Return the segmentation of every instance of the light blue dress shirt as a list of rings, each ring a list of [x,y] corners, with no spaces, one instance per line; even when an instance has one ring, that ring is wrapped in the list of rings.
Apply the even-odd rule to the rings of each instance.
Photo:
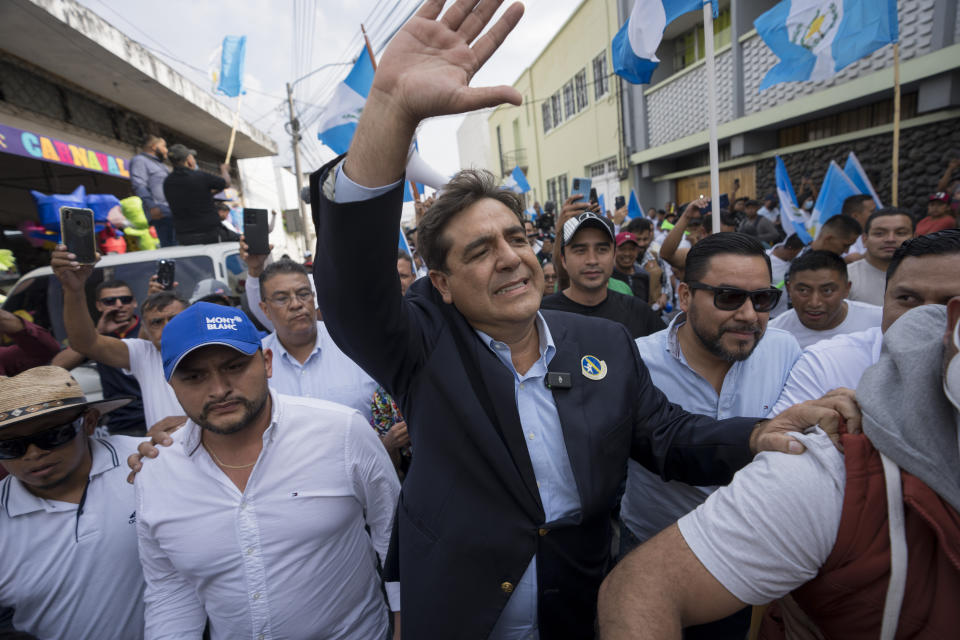
[[[635,340],[642,359],[649,370],[653,384],[665,394],[669,400],[690,412],[721,419],[745,416],[766,417],[777,400],[801,351],[796,339],[788,332],[768,327],[752,354],[745,360],[735,362],[726,374],[719,395],[708,381],[690,367],[681,350],[677,333],[687,317],[682,313],[675,317],[667,329]],[[628,478],[621,506],[621,518],[642,543],[703,502],[717,487],[699,487],[676,481],[666,482],[631,459],[628,464]]]
[[[552,336],[542,316],[539,312],[535,320],[539,335],[540,357],[525,374],[519,374],[512,361],[511,350],[507,345],[478,330],[477,334],[514,376],[515,397],[525,441],[534,472],[547,523],[577,515],[581,507],[580,499],[563,437],[560,420],[552,393],[545,383],[548,366],[556,351]],[[534,556],[512,594],[490,636],[490,640],[526,640],[539,638],[537,613],[538,593],[536,560]]]
[[[284,348],[275,331],[262,340],[262,347],[273,351],[272,372],[269,384],[281,394],[322,399],[348,406],[359,411],[369,421],[371,417],[371,402],[377,383],[338,348],[322,322],[317,322],[317,336],[314,350],[303,365]]]

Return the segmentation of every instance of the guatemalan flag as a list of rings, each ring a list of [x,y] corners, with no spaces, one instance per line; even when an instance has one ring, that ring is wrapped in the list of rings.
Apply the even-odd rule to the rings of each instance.
[[[861,195],[861,191],[847,176],[835,161],[831,161],[821,187],[814,207],[812,219],[816,227],[816,233],[818,234],[824,223],[832,217],[841,213],[842,207],[846,198],[857,195]]]
[[[659,63],[656,51],[662,41],[664,29],[676,18],[686,13],[700,9],[708,2],[712,2],[715,17],[717,13],[716,0],[635,0],[633,9],[627,21],[612,40],[612,58],[615,73],[633,84],[647,84]]]
[[[814,81],[827,79],[848,65],[889,43],[897,42],[898,36],[897,0],[784,0],[772,9],[760,16],[754,23],[759,35],[780,60],[767,74],[759,86],[760,91],[781,82],[794,81]]]
[[[373,81],[374,69],[371,59],[365,50],[362,50],[353,68],[344,80],[337,86],[320,122],[318,139],[338,155],[345,153],[348,149]]]
[[[236,97],[243,93],[242,89],[244,70],[246,36],[226,36],[222,42],[221,51],[221,64],[216,89],[220,93],[229,97]]]
[[[844,167],[844,172],[856,186],[860,190],[861,194],[870,195],[874,201],[877,209],[882,209],[883,205],[870,180],[854,152],[850,151]]]
[[[516,166],[508,177],[504,181],[503,187],[516,193],[524,193],[529,192],[531,188],[523,172],[518,165]]]
[[[776,156],[775,177],[778,197],[781,213],[781,224],[788,238],[796,233],[805,245],[810,244],[813,240],[808,231],[809,217],[798,205],[796,195],[783,160],[780,156]]]

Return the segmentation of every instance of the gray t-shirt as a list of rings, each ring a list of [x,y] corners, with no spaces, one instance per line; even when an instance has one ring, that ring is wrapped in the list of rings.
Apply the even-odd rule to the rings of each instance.
[[[883,305],[886,276],[886,272],[873,266],[864,258],[848,265],[848,277],[851,283],[851,289],[849,299],[879,306]]]
[[[844,459],[826,434],[817,427],[807,433],[794,436],[808,448],[803,454],[795,455],[771,452],[760,453],[753,462],[736,474],[730,485],[720,488],[695,510],[679,520],[678,526],[688,546],[707,570],[733,595],[744,603],[758,605],[780,598],[815,577],[835,545],[841,517],[845,480]]]

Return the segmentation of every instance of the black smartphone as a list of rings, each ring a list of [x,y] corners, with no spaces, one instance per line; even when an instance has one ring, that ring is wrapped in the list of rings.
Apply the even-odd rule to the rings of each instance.
[[[162,259],[158,261],[157,276],[158,282],[165,290],[169,290],[173,288],[175,280],[175,260],[169,259]]]
[[[248,253],[255,255],[265,255],[270,253],[269,242],[269,228],[268,211],[265,209],[256,209],[244,208],[243,213],[243,217],[244,227],[243,231],[245,241],[248,246]]]
[[[597,203],[599,202],[596,188],[591,188],[589,192],[590,202],[593,203]]]
[[[96,248],[94,214],[91,209],[85,208],[60,207],[60,215],[62,240],[68,251],[74,254],[77,262],[84,264],[92,264],[96,262]]]
[[[615,199],[615,209],[618,210],[624,207],[626,203],[625,197],[621,195],[617,195]]]

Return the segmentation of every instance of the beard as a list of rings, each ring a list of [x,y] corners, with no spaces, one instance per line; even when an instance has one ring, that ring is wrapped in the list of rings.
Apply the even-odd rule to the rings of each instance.
[[[763,327],[758,323],[749,324],[730,322],[715,328],[703,326],[699,321],[692,305],[688,313],[688,321],[694,334],[708,352],[728,363],[746,360],[756,348],[763,336]],[[722,341],[723,335],[729,332],[746,332],[753,333],[755,337],[749,349],[742,347],[734,351],[725,348]]]
[[[245,398],[228,398],[228,400],[240,402],[243,407],[243,415],[229,423],[216,425],[210,422],[208,416],[211,406],[225,401],[223,400],[216,401],[205,404],[199,416],[192,418],[196,424],[203,429],[219,435],[230,435],[244,430],[251,425],[263,410],[269,397],[269,390],[265,387],[262,396],[252,400]]]

